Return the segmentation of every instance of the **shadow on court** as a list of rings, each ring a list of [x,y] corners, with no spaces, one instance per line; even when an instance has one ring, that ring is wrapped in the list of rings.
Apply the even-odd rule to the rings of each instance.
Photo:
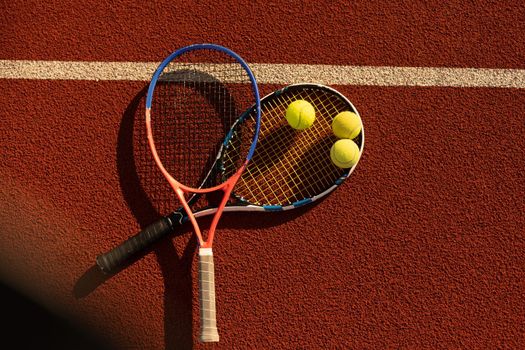
[[[124,112],[118,133],[117,154],[117,164],[122,194],[132,213],[142,229],[180,206],[172,189],[155,165],[147,144],[146,129],[144,119],[147,85],[137,93]],[[193,279],[198,277],[192,275],[192,267],[198,246],[195,236],[190,237],[182,252],[178,251],[170,239],[177,236],[192,234],[193,230],[188,222],[168,237],[157,242],[123,266],[121,271],[148,254],[155,253],[164,279],[164,307],[165,349],[192,349],[194,330],[192,325]],[[238,229],[240,233],[248,230],[275,226],[294,219],[320,204],[322,200],[308,206],[285,212],[263,213],[246,212],[241,215],[237,213],[224,213],[217,229],[225,228]],[[109,275],[104,273],[94,264],[79,279],[74,287],[73,293],[76,298],[84,298],[109,279],[117,275],[119,271]],[[211,216],[197,220],[206,232],[211,220]]]

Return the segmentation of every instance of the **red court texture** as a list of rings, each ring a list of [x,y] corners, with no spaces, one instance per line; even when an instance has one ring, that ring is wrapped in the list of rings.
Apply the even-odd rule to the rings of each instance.
[[[114,349],[387,349],[484,349],[525,347],[525,176],[525,89],[489,88],[333,85],[351,100],[360,113],[367,133],[363,157],[352,177],[326,199],[313,206],[287,213],[223,215],[214,243],[218,321],[221,341],[213,346],[199,343],[197,244],[189,226],[153,247],[151,252],[114,276],[103,276],[94,266],[96,256],[121,242],[164,214],[133,177],[133,128],[142,121],[146,81],[110,81],[1,79],[2,103],[0,162],[0,280],[79,325]],[[280,2],[223,1],[212,6],[198,2],[125,4],[95,1],[79,3],[8,2],[1,6],[1,60],[133,62],[158,62],[176,48],[196,42],[214,42],[234,49],[250,63],[317,64],[364,66],[485,68],[525,69],[525,5],[511,1],[444,4],[438,1],[381,3],[324,1],[286,6]],[[260,84],[263,95],[283,85]]]

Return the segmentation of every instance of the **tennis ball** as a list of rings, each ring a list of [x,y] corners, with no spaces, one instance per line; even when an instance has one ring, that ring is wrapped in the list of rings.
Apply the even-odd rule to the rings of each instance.
[[[289,105],[286,111],[286,118],[290,126],[295,129],[302,130],[306,129],[312,126],[315,120],[315,111],[313,106],[308,102],[304,100],[296,100]]]
[[[340,168],[350,168],[356,164],[359,159],[360,153],[358,145],[353,141],[349,139],[342,139],[335,142],[332,147],[330,151],[330,156],[333,163]]]
[[[347,139],[352,139],[356,137],[360,133],[361,129],[361,122],[360,117],[356,114],[347,110],[336,115],[332,122],[332,128],[333,132],[338,138]]]

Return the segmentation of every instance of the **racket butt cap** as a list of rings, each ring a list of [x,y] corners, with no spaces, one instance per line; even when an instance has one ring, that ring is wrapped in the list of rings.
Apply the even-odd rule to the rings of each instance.
[[[219,342],[219,335],[217,329],[218,328],[204,328],[206,329],[202,329],[202,332],[200,336],[200,341],[203,342]]]

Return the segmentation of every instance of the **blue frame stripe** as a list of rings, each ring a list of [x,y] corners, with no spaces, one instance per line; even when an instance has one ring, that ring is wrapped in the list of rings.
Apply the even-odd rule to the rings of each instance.
[[[279,205],[267,205],[263,206],[263,209],[267,211],[282,211],[283,209],[283,207]]]
[[[304,199],[303,199],[299,201],[292,203],[293,206],[297,208],[298,207],[305,205],[312,202],[312,199],[310,198],[306,198]]]
[[[339,185],[343,183],[346,178],[347,177],[340,177],[342,178],[338,178],[335,182],[336,185]]]

